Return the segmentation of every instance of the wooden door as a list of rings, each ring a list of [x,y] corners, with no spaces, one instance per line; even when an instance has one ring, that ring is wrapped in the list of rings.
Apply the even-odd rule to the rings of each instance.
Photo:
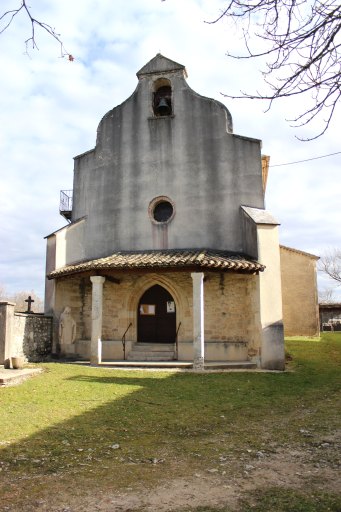
[[[145,343],[175,343],[176,327],[176,320],[175,303],[173,298],[169,292],[160,285],[154,285],[146,291],[140,299],[137,313],[138,317],[138,341]]]

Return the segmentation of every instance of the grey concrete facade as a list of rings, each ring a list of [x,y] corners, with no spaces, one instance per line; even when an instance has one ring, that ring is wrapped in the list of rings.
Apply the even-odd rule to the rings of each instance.
[[[83,258],[90,259],[106,256],[117,250],[128,250],[196,248],[207,247],[238,252],[243,251],[241,204],[264,209],[264,198],[262,184],[260,141],[232,134],[232,118],[225,106],[218,101],[200,96],[186,84],[184,67],[158,55],[138,73],[138,85],[131,97],[105,115],[98,127],[96,148],[75,158],[72,222],[85,216],[83,247]],[[155,85],[159,79],[168,79],[172,92],[172,115],[163,117],[153,116],[152,102]],[[161,226],[154,223],[150,217],[148,208],[153,198],[167,196],[173,203],[175,214],[170,223]],[[72,262],[71,234],[67,262]]]

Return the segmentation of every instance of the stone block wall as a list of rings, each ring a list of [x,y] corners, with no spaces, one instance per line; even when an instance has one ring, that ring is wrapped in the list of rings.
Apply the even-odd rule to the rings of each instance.
[[[18,354],[16,355],[23,355],[27,360],[32,362],[41,361],[51,354],[52,344],[52,317],[48,317],[43,315],[19,313],[14,313],[14,341],[12,350]]]
[[[231,342],[250,341],[253,317],[251,294],[249,285],[254,276],[250,276],[238,274],[219,273],[208,274],[204,286],[205,312],[205,341],[227,341]]]
[[[171,272],[167,273],[133,273],[115,274],[115,279],[119,280],[119,284],[106,279],[103,288],[103,341],[120,341],[130,322],[132,324],[127,333],[126,341],[137,342],[137,309],[140,298],[147,289],[156,284],[163,286],[172,294],[176,304],[177,327],[181,321],[178,338],[179,343],[193,342],[192,295],[192,280],[190,272]],[[257,349],[254,321],[257,315],[256,306],[257,302],[254,298],[257,276],[244,275],[232,273],[212,273],[205,273],[204,291],[205,311],[205,342],[210,343],[245,343]],[[71,307],[71,314],[77,325],[76,341],[89,340],[91,336],[91,315],[92,289],[90,277],[73,277],[59,279],[56,284],[55,336],[58,335],[57,328],[60,315],[66,306]]]
[[[282,246],[280,247],[281,269],[282,289],[283,311],[284,335],[289,336],[319,336],[319,320],[316,275],[316,263],[319,257],[300,251]]]
[[[52,317],[38,314],[15,313],[14,308],[15,304],[6,302],[0,302],[0,364],[4,364],[6,367],[10,367],[11,357],[18,356],[23,356],[27,360],[33,362],[42,360],[51,354],[52,346]]]

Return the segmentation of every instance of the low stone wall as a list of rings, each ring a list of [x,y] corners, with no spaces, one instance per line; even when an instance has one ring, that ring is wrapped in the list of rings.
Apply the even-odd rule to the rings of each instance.
[[[11,357],[20,356],[31,362],[36,362],[44,359],[52,352],[52,327],[53,321],[52,317],[39,314],[20,313],[14,312],[14,308],[15,304],[7,302],[0,302],[0,364],[10,367],[11,361]]]
[[[21,351],[23,356],[30,361],[40,361],[45,358],[51,353],[52,347],[52,317],[36,314],[14,313],[14,325],[15,347],[18,353]]]

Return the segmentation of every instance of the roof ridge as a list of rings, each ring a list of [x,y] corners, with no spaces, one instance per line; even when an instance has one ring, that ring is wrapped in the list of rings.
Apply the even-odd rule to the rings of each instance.
[[[300,254],[315,258],[316,260],[320,259],[320,257],[311,253],[308,253],[308,252],[286,246],[280,244],[280,248]]]

